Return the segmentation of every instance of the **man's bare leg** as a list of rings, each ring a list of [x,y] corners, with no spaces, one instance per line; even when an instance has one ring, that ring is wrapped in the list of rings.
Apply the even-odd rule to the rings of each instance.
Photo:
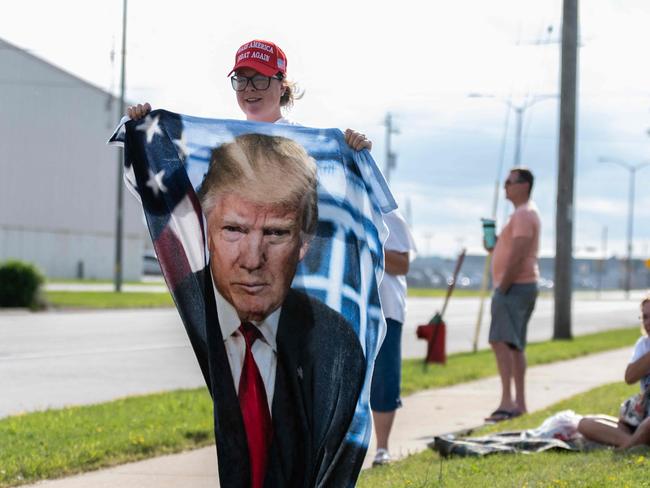
[[[511,350],[512,356],[512,374],[514,381],[516,398],[515,396],[516,411],[520,413],[526,413],[527,409],[525,397],[525,375],[527,363],[526,360],[525,351],[514,350]]]
[[[494,352],[501,382],[502,387],[501,400],[497,410],[514,411],[516,408],[516,404],[512,401],[511,387],[513,372],[513,360],[512,351],[505,342],[492,342],[491,346]]]

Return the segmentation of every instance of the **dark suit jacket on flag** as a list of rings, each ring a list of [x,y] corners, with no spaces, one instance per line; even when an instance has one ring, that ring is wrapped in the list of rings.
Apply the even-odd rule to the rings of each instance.
[[[355,152],[347,146],[340,131],[274,124],[194,118],[157,109],[142,120],[122,123],[109,142],[124,144],[125,183],[140,200],[158,259],[213,399],[216,440],[221,487],[248,488],[250,484],[247,446],[241,413],[219,325],[209,269],[205,222],[196,193],[209,166],[211,150],[241,134],[257,133],[287,137],[303,145],[317,163],[319,220],[316,235],[294,278],[291,289],[282,306],[277,335],[277,363],[275,391],[271,408],[274,434],[265,487],[354,487],[370,438],[369,390],[374,360],[385,331],[377,289],[383,272],[383,242],[387,234],[381,215],[395,209],[395,203],[379,170],[367,151]]]

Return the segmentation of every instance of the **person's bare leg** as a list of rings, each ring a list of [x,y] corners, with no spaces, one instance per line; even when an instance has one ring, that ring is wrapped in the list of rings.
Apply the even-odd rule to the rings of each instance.
[[[621,448],[626,449],[637,445],[650,444],[650,416],[649,418],[644,419],[639,426],[631,436],[624,443],[620,445]]]
[[[593,441],[617,447],[623,447],[629,443],[631,437],[630,429],[618,422],[614,417],[604,416],[589,416],[582,418],[578,425],[578,431],[586,438]]]
[[[515,397],[516,411],[520,413],[526,413],[527,409],[525,397],[525,374],[527,365],[526,360],[525,351],[511,350],[512,356],[512,375],[514,380],[515,392]]]
[[[384,449],[388,450],[388,441],[395,417],[396,411],[384,412],[372,411],[373,419],[377,441],[377,449]]]
[[[513,411],[516,407],[516,406],[512,399],[511,389],[513,365],[512,352],[505,342],[492,342],[491,346],[494,352],[502,387],[501,399],[497,410],[502,410]]]

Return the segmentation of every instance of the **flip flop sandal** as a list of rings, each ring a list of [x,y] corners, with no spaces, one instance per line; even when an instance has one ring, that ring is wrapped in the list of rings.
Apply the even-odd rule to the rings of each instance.
[[[487,422],[494,422],[494,423],[503,421],[511,419],[520,416],[522,412],[511,411],[502,409],[498,409],[493,412],[489,416],[484,419]]]

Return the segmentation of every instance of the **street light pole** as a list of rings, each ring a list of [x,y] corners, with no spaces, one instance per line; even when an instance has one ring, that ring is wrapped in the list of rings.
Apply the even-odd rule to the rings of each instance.
[[[123,149],[119,147],[118,154],[117,202],[116,219],[115,252],[114,275],[114,288],[115,292],[121,292],[123,277],[123,224],[124,202],[123,190],[124,186],[123,177]],[[126,50],[126,32],[127,10],[127,0],[123,0],[122,44],[121,55],[122,53],[121,66],[120,95],[118,119],[125,112],[125,82]]]
[[[650,165],[650,161],[647,161],[633,165],[619,159],[611,158],[601,157],[598,162],[613,163],[618,165],[629,171],[628,207],[627,240],[626,276],[625,285],[626,299],[629,299],[631,287],[632,262],[633,242],[634,208],[635,194],[635,177],[638,170],[646,166]]]

